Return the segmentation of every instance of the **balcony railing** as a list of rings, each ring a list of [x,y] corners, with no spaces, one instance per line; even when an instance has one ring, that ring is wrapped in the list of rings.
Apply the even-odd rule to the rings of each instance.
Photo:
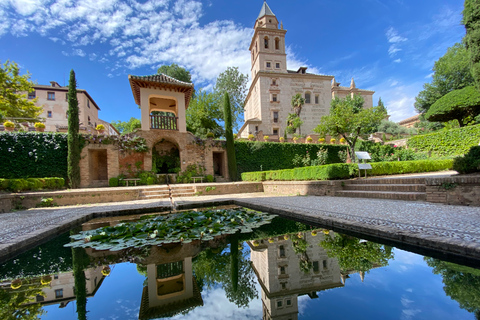
[[[174,130],[178,130],[178,126],[177,121],[178,123],[178,117],[165,116],[157,115],[150,115],[150,121],[151,125],[150,128],[153,129]]]

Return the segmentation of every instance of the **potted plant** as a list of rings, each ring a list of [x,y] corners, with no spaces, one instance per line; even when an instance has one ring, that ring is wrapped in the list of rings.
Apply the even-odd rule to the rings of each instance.
[[[233,134],[233,139],[236,140],[238,136],[237,134]]]
[[[99,134],[104,134],[105,130],[105,126],[102,124],[98,124],[100,125],[97,125],[95,129],[98,133]]]
[[[42,276],[41,280],[41,284],[43,285],[47,285],[51,283],[52,279],[52,277],[48,275],[46,276]]]
[[[107,276],[111,273],[111,269],[110,266],[106,265],[108,266],[105,266],[103,267],[101,272],[103,276]]]
[[[206,136],[207,136],[208,139],[213,139],[214,138],[214,134],[212,132],[208,132]]]
[[[248,136],[248,140],[251,141],[255,140],[254,139],[254,135],[253,134],[249,134]]]
[[[318,141],[320,143],[324,143],[325,142],[325,138],[319,138]]]
[[[340,140],[339,140],[341,144],[344,144],[346,141],[346,139],[342,137]]]
[[[306,142],[308,143],[312,143],[313,141],[313,137],[312,139],[309,135],[309,137],[307,137]]]
[[[8,120],[3,123],[3,124],[6,130],[9,131],[14,131],[15,125],[14,123]]]
[[[45,128],[45,124],[40,122],[36,122],[34,125],[36,131],[40,132],[44,132]]]
[[[285,140],[285,138],[284,137],[280,137],[279,140],[280,142],[284,142]]]
[[[296,143],[297,143],[298,139],[298,137],[294,136],[293,138],[293,142]]]
[[[264,140],[266,143],[269,139],[269,136],[267,135],[265,137],[264,135]]]
[[[330,141],[331,144],[335,144],[336,140],[335,138],[331,138]]]
[[[19,289],[22,285],[22,280],[20,279],[16,279],[11,282],[11,288],[14,290]]]

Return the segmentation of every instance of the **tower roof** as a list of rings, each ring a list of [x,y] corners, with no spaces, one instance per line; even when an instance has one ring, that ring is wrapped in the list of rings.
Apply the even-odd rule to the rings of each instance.
[[[265,0],[264,2],[261,9],[260,13],[257,19],[258,19],[266,15],[275,16],[275,15],[271,10]]]

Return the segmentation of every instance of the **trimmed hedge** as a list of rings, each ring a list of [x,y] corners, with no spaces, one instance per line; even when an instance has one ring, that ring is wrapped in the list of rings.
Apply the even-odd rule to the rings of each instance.
[[[13,179],[24,178],[67,177],[67,135],[62,133],[19,132],[2,132],[0,135],[0,178]]]
[[[6,190],[16,192],[28,190],[49,189],[60,189],[64,188],[65,184],[65,180],[62,178],[55,178],[39,178],[17,179],[0,179],[0,190]]]
[[[412,137],[407,140],[408,147],[420,151],[427,152],[431,151],[436,154],[442,156],[453,156],[464,155],[469,151],[470,147],[478,145],[480,138],[480,125],[476,125],[470,126],[448,130],[443,130],[428,134]]]
[[[247,181],[262,181],[271,180],[284,181],[307,180],[324,180],[347,179],[358,175],[358,168],[357,164],[332,164],[328,165],[271,171],[251,172],[242,173],[242,180]],[[368,175],[372,176],[381,175],[386,175],[410,173],[431,172],[451,169],[453,165],[453,160],[449,159],[445,160],[425,160],[409,161],[383,162],[371,163],[373,169],[368,171]]]
[[[317,153],[320,149],[324,149],[328,151],[327,164],[342,162],[337,152],[346,150],[348,146],[340,145],[314,144],[304,144],[267,142],[235,141],[235,151],[237,163],[237,168],[238,174],[245,172],[249,172],[261,170],[293,169],[294,165],[292,161],[295,155],[306,156],[307,151],[312,161],[317,158]]]

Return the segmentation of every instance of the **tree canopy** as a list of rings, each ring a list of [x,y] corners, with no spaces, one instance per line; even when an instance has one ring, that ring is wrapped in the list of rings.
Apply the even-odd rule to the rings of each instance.
[[[480,4],[475,0],[465,0],[464,6],[463,17],[463,23],[466,29],[466,35],[464,41],[468,50],[471,70],[472,76],[475,81],[477,89],[480,90]]]
[[[206,138],[209,132],[213,133],[215,138],[223,136],[224,132],[223,128],[219,123],[223,118],[223,114],[220,109],[218,103],[219,105],[218,97],[214,94],[200,89],[194,97],[190,101],[189,107],[186,111],[186,120],[187,130],[197,136],[202,138]]]
[[[181,81],[189,83],[192,83],[191,79],[191,75],[189,71],[182,67],[174,63],[170,64],[172,65],[162,65],[159,69],[158,67],[157,73],[162,73],[169,76]]]
[[[452,91],[442,97],[435,102],[425,114],[425,118],[430,121],[436,121],[445,122],[457,119],[460,126],[463,126],[474,120],[475,117],[480,114],[480,93],[473,85],[462,89]]]
[[[141,128],[141,123],[140,119],[134,118],[132,116],[128,122],[120,121],[121,120],[116,121],[112,121],[111,124],[118,130],[120,134],[127,134],[132,132],[136,130],[137,129]]]
[[[20,75],[20,69],[14,61],[10,62],[7,60],[4,64],[0,66],[0,120],[7,118],[24,118],[37,119],[42,112],[43,108],[35,105],[36,99],[28,100],[25,92],[30,92],[34,91],[33,87],[34,83],[29,80],[31,75],[28,72],[24,75]]]
[[[471,73],[470,68],[469,56],[467,50],[464,45],[460,43],[457,43],[449,48],[445,54],[434,64],[432,79],[431,83],[425,83],[424,88],[415,99],[415,109],[420,113],[426,113],[429,109],[436,101],[449,92],[469,86],[474,85],[474,80]]]
[[[344,138],[348,145],[350,152],[351,159],[355,161],[354,149],[356,142],[359,137],[364,137],[368,134],[372,133],[386,116],[385,112],[377,107],[363,109],[363,98],[360,96],[355,96],[353,99],[349,97],[342,99],[336,99],[332,100],[331,105],[330,114],[322,117],[319,125],[313,130],[321,135],[330,135],[334,137],[340,136]]]
[[[214,92],[221,102],[225,92],[229,94],[232,113],[232,118],[233,128],[238,132],[239,122],[243,121],[244,105],[247,93],[247,88],[248,76],[240,72],[238,67],[229,67],[218,76],[214,88]]]

